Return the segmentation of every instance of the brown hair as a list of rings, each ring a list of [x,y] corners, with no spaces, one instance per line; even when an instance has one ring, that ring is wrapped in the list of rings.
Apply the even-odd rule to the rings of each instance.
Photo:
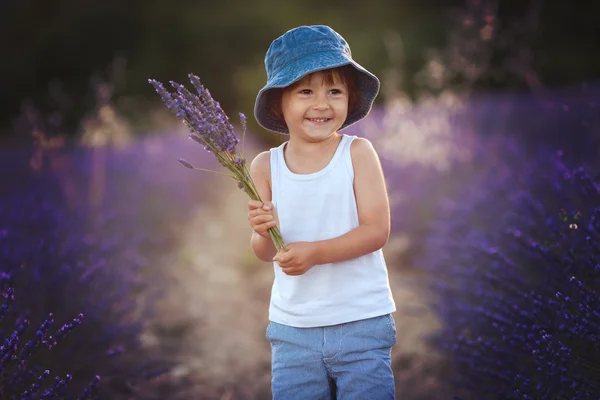
[[[347,86],[349,98],[348,99],[348,114],[350,114],[358,99],[358,94],[356,90],[355,83],[356,75],[357,71],[350,65],[345,65],[340,67],[324,70],[323,84],[332,85],[335,81],[336,77]],[[276,88],[268,90],[265,94],[267,99],[267,108],[281,123],[285,125],[284,117],[281,108],[281,94],[286,88]],[[291,88],[294,84],[287,87],[287,88]]]

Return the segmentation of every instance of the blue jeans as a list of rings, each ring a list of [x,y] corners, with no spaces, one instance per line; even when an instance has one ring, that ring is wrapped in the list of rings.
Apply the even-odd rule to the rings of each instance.
[[[393,400],[395,396],[394,379],[391,367],[391,348],[396,342],[396,327],[392,314],[331,326],[312,328],[298,328],[272,322],[267,327],[266,336],[272,347],[272,388],[273,400],[327,400],[334,399],[349,400],[353,399],[384,400]]]

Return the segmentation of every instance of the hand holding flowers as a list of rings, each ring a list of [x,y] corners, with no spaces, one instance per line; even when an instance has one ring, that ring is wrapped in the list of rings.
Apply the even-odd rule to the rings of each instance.
[[[256,200],[250,200],[249,204],[248,221],[255,232],[264,238],[269,239],[269,229],[279,226],[276,211],[272,203],[270,202],[263,202]]]
[[[316,242],[295,242],[286,245],[286,251],[279,251],[273,259],[273,261],[279,262],[278,263],[284,273],[288,275],[295,276],[301,275],[305,273],[317,264],[317,246]]]

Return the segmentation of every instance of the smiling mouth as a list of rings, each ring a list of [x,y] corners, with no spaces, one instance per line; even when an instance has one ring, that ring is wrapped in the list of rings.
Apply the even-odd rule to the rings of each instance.
[[[330,118],[307,118],[310,122],[317,123],[323,123],[327,122],[332,119]]]

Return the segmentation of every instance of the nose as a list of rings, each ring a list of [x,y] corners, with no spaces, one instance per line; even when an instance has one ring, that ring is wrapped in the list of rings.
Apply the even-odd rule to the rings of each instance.
[[[330,107],[329,106],[327,95],[326,93],[317,93],[314,97],[313,108],[315,110],[326,110]]]

